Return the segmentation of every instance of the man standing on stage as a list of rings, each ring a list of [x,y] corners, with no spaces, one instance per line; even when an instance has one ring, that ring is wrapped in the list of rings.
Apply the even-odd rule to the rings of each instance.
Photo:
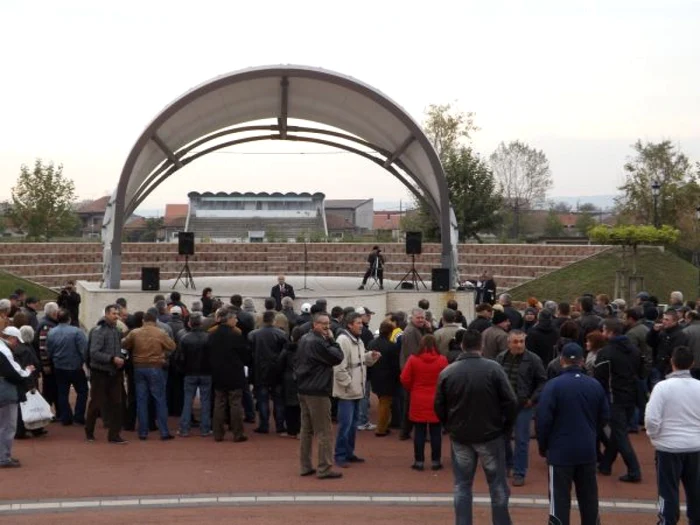
[[[278,312],[282,310],[282,299],[285,297],[290,297],[293,301],[295,298],[295,293],[293,287],[285,282],[285,275],[279,275],[277,281],[278,279],[278,284],[272,287],[272,288],[269,296],[274,298],[276,302],[276,306],[275,308]]]
[[[367,260],[369,264],[368,268],[364,275],[362,283],[357,290],[363,290],[370,276],[379,281],[379,289],[383,291],[383,269],[385,262],[384,257],[379,246],[375,245],[369,254]]]

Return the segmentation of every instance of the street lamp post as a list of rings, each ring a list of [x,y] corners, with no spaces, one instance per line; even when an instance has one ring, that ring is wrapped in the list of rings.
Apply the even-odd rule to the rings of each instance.
[[[658,203],[658,199],[660,191],[661,186],[658,180],[653,180],[651,187],[653,199],[654,224],[654,228],[659,228]]]

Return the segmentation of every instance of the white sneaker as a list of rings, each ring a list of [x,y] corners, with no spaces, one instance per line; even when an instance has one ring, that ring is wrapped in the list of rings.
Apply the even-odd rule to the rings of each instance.
[[[359,425],[356,430],[365,431],[371,431],[376,430],[377,426],[369,422],[363,425]]]

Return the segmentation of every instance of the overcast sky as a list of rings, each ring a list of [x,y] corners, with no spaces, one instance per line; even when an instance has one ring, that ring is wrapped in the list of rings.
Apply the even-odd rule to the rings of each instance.
[[[622,181],[622,165],[637,138],[654,141],[670,139],[695,161],[700,159],[700,2],[689,0],[608,0],[448,1],[413,2],[386,0],[343,3],[302,1],[228,2],[139,0],[104,1],[70,0],[54,1],[0,0],[2,75],[0,86],[0,199],[8,198],[22,163],[32,164],[35,157],[62,163],[80,198],[96,198],[113,191],[128,151],[147,123],[167,104],[188,89],[216,75],[251,66],[291,63],[322,67],[353,76],[386,93],[420,121],[427,104],[455,101],[462,110],[475,112],[479,128],[472,143],[477,151],[488,156],[499,142],[518,139],[543,150],[550,160],[554,181],[552,196],[611,194]],[[330,151],[324,148],[275,142],[243,146],[203,158],[177,173],[146,201],[144,208],[157,208],[168,202],[187,202],[187,191],[322,191],[330,198],[373,197],[379,201],[406,199],[408,193],[391,175],[363,159],[346,154],[278,155],[282,153]]]

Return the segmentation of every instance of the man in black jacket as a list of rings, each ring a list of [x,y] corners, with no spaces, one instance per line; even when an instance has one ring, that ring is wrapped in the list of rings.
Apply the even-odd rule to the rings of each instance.
[[[554,326],[551,312],[545,308],[540,311],[538,315],[538,321],[527,334],[526,343],[526,348],[530,351],[538,355],[544,364],[549,364],[555,357],[555,346],[559,338],[559,331]]]
[[[513,486],[523,486],[527,472],[529,457],[530,425],[539,396],[547,379],[543,363],[539,357],[525,348],[525,333],[516,329],[508,334],[508,350],[498,355],[495,360],[502,366],[518,400],[518,411],[514,427],[514,450],[511,444],[510,434],[506,436],[506,460],[508,468],[513,470]]]
[[[122,425],[122,393],[124,381],[123,370],[125,363],[124,356],[121,351],[121,338],[116,326],[119,315],[119,307],[115,304],[107,306],[104,311],[104,316],[90,332],[88,354],[91,373],[90,378],[90,399],[87,410],[85,428],[86,437],[88,441],[95,441],[94,430],[97,417],[99,411],[108,429],[108,442],[116,444],[124,444],[128,442],[120,437],[120,432]]]
[[[81,302],[81,295],[75,291],[75,281],[69,280],[64,288],[61,290],[57,299],[58,306],[65,309],[70,313],[71,319],[71,324],[78,327],[80,326],[79,317],[79,306]]]
[[[489,486],[492,510],[492,520],[495,525],[508,525],[512,524],[508,509],[510,491],[506,479],[505,449],[503,445],[504,436],[509,435],[516,417],[517,399],[502,368],[495,362],[481,356],[481,333],[476,330],[466,330],[462,340],[462,353],[454,363],[442,371],[439,377],[434,406],[436,414],[449,433],[452,443],[452,461],[455,480],[455,494],[454,501],[457,524],[472,524],[472,487],[477,460],[481,461]]]
[[[276,374],[276,362],[278,358],[288,341],[286,334],[280,329],[273,325],[277,313],[273,310],[266,310],[262,316],[262,327],[253,331],[247,336],[252,345],[253,357],[253,379],[255,395],[259,417],[259,425],[253,432],[265,434],[269,433],[269,425],[270,413],[269,406],[272,399],[275,424],[277,434],[286,434],[284,412],[284,398],[281,385]]]
[[[248,438],[244,435],[242,402],[243,390],[246,385],[245,371],[244,367],[250,363],[250,348],[240,329],[237,328],[237,316],[229,309],[221,309],[216,313],[220,324],[207,338],[207,349],[215,398],[213,424],[214,439],[219,442],[223,440],[225,433],[225,424],[229,424],[232,432],[234,442],[245,442]]]
[[[609,476],[614,462],[619,452],[628,468],[628,473],[618,478],[624,482],[641,482],[641,472],[639,463],[628,436],[628,423],[633,416],[637,398],[638,381],[643,375],[643,362],[638,349],[632,345],[628,338],[623,335],[624,327],[622,321],[615,319],[606,319],[603,323],[603,335],[609,343],[599,351],[596,357],[594,375],[609,396],[611,407],[610,427],[611,431],[610,440],[599,466],[600,474]]]
[[[655,384],[664,379],[667,374],[671,372],[671,366],[670,359],[674,349],[680,346],[689,346],[690,341],[688,335],[679,323],[680,319],[680,312],[669,308],[664,314],[661,323],[655,323],[647,334],[647,343],[652,349],[653,363],[653,367],[651,372],[650,381],[652,388]]]
[[[184,376],[184,400],[178,433],[182,437],[188,437],[190,428],[193,402],[198,388],[200,397],[201,415],[200,431],[202,436],[207,436],[211,434],[211,398],[212,382],[207,343],[207,334],[202,328],[202,314],[194,311],[189,318],[190,331],[184,335],[180,341],[175,360],[177,366],[182,372]]]
[[[330,319],[327,313],[319,313],[314,316],[313,329],[300,340],[297,352],[295,369],[301,410],[301,440],[300,447],[301,477],[316,474],[319,479],[333,479],[342,477],[341,473],[331,470],[333,462],[332,427],[331,414],[331,397],[334,374],[333,367],[341,363],[344,355],[330,331]],[[318,461],[317,470],[313,468],[311,457],[313,436],[318,437]]]
[[[594,313],[594,301],[592,296],[588,295],[585,295],[578,299],[581,311],[581,315],[577,321],[580,326],[579,341],[580,346],[585,347],[586,337],[591,331],[598,330],[602,321],[602,318]]]

